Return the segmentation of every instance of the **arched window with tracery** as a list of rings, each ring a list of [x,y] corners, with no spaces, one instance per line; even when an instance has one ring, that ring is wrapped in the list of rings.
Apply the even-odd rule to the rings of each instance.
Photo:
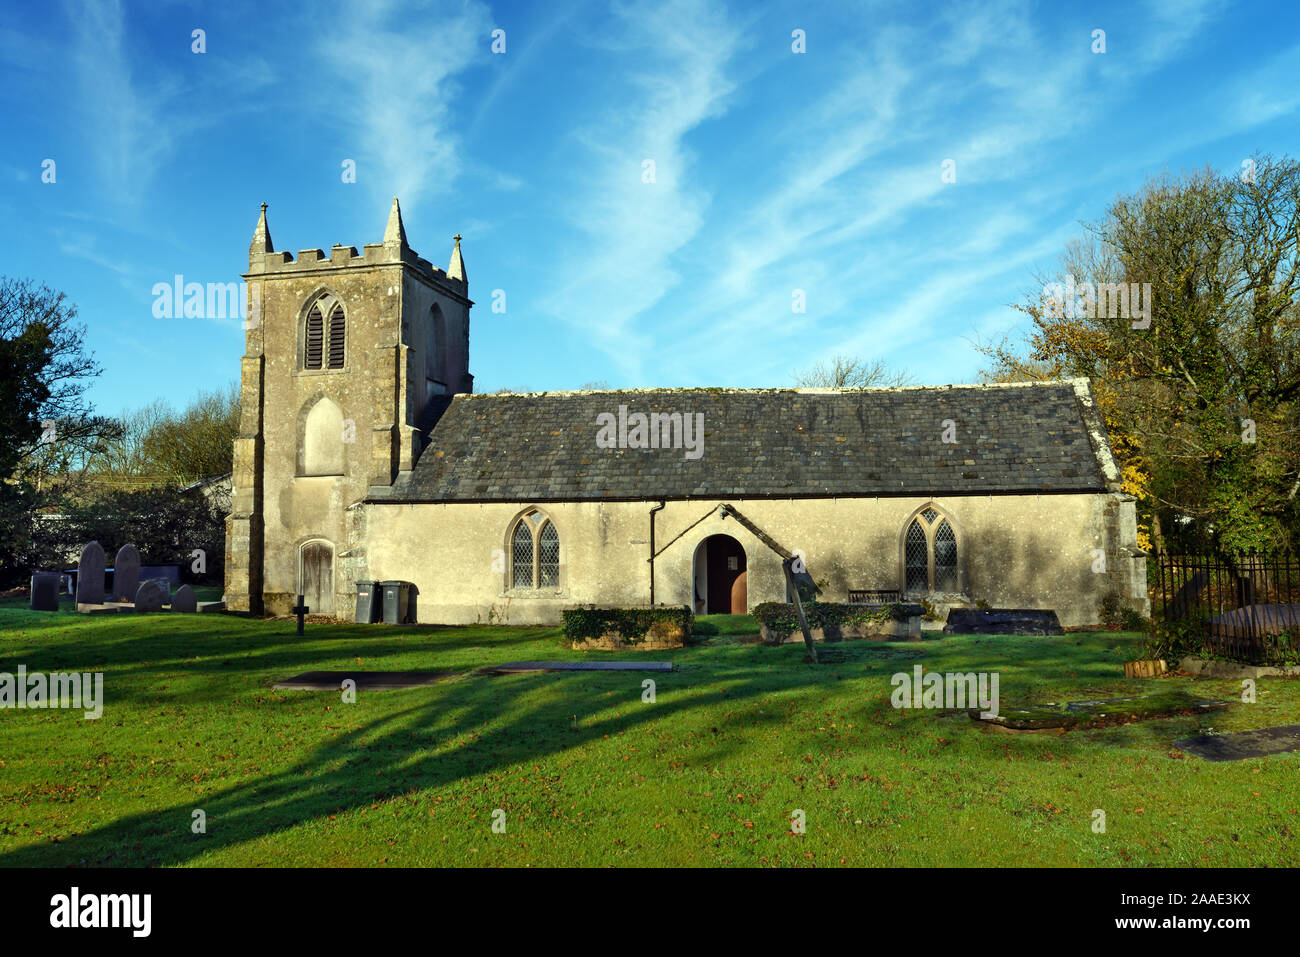
[[[537,509],[531,509],[516,519],[509,536],[511,561],[509,572],[510,587],[516,589],[558,589],[560,585],[560,539],[557,531],[550,519]]]
[[[331,369],[344,369],[346,356],[346,319],[342,304],[331,294],[322,294],[309,308],[304,325],[303,342],[303,367],[310,370]]]
[[[958,558],[959,539],[953,524],[946,515],[931,504],[912,517],[905,528],[902,546],[904,590],[910,592],[955,593],[961,591]]]

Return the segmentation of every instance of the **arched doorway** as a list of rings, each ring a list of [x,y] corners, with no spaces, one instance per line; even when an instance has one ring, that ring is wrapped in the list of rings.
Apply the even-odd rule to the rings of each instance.
[[[299,589],[304,602],[312,614],[334,615],[333,556],[333,548],[329,543],[322,541],[312,541],[303,545],[300,551]]]
[[[736,539],[724,534],[716,534],[704,539],[697,547],[694,559],[694,604],[698,614],[743,614],[747,612],[747,562],[745,550]]]

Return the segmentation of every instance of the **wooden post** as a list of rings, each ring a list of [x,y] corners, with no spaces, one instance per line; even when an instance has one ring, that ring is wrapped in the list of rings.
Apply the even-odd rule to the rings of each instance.
[[[784,573],[802,631],[806,647],[812,663],[817,664],[818,660],[816,649],[804,612],[800,595],[795,583],[792,570],[793,558],[785,558],[782,563]]]

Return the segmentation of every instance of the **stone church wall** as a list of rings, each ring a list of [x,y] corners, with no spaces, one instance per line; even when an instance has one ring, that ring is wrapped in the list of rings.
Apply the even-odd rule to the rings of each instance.
[[[562,609],[578,604],[640,605],[649,602],[650,502],[536,503],[560,533],[560,589],[545,591],[506,588],[510,530],[522,510],[515,504],[367,504],[367,578],[411,580],[417,585],[420,622],[451,624],[496,621],[518,624],[558,623]],[[1054,609],[1065,626],[1096,624],[1101,598],[1113,591],[1146,615],[1144,567],[1128,553],[1137,540],[1132,510],[1119,497],[1101,493],[954,497],[933,500],[958,532],[959,593],[929,597],[962,604],[983,600],[995,607]],[[846,601],[850,589],[900,589],[902,538],[907,521],[932,500],[918,497],[826,500],[730,500],[728,504],[784,550],[803,552],[811,576],[823,586],[825,600]],[[716,501],[670,501],[656,516],[655,601],[662,604],[692,604],[693,564],[699,544],[713,534],[727,534],[739,541],[746,553],[748,606],[786,599],[780,556],[739,519],[719,514]]]

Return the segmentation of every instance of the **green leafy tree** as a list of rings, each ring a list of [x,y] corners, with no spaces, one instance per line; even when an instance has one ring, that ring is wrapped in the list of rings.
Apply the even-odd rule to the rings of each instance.
[[[84,345],[85,327],[76,322],[76,308],[60,293],[30,280],[0,277],[0,418],[0,582],[11,585],[25,577],[29,570],[53,560],[37,543],[37,528],[44,514],[58,510],[75,489],[78,467],[112,429],[110,422],[94,416],[85,395],[91,381],[101,371]]]
[[[180,413],[164,415],[146,431],[143,443],[146,456],[156,471],[176,481],[187,482],[226,474],[232,470],[234,440],[238,435],[240,411],[238,386],[233,384],[222,391],[202,392]]]

